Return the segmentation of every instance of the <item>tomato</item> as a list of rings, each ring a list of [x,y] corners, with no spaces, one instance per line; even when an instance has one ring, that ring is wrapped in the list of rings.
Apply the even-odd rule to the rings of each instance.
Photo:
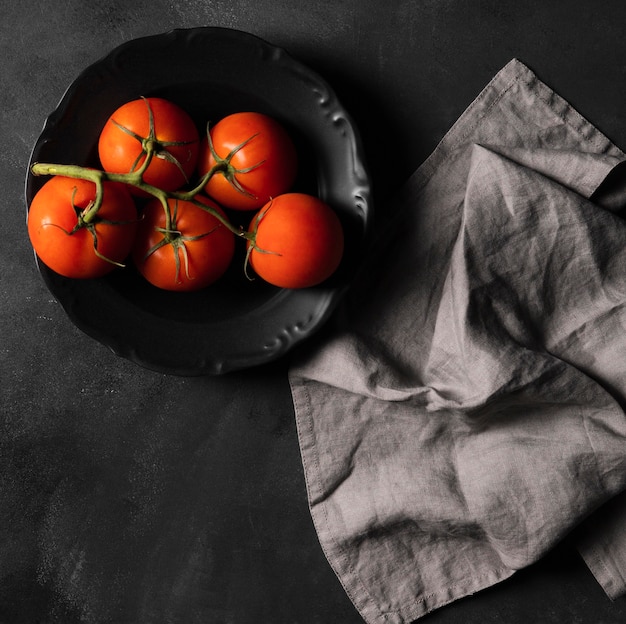
[[[228,208],[238,210],[259,210],[270,198],[289,191],[294,183],[297,172],[297,153],[294,143],[283,126],[273,118],[257,112],[242,112],[232,114],[218,121],[214,127],[210,128],[210,135],[213,148],[220,159],[228,159],[230,153],[234,151],[226,173],[220,172],[213,176],[205,188],[206,193],[221,205]],[[208,172],[216,162],[211,150],[207,137],[202,140],[198,162],[198,171],[201,176]]]
[[[47,181],[35,195],[29,209],[27,223],[29,238],[36,253],[42,262],[55,272],[70,278],[93,278],[102,276],[113,270],[117,263],[122,263],[130,253],[137,226],[137,213],[134,201],[124,185],[107,182],[103,184],[103,202],[96,217],[89,226],[75,229],[79,222],[79,213],[92,204],[96,196],[96,186],[93,182],[60,176],[55,176]]]
[[[194,173],[197,163],[199,144],[199,134],[194,122],[187,112],[175,104],[165,99],[152,97],[130,101],[118,108],[106,122],[99,136],[98,151],[103,170],[114,173],[127,173],[137,170],[145,160],[145,140],[154,139],[156,152],[143,176],[144,181],[165,191],[173,191],[185,185]]]
[[[167,233],[168,226],[165,211],[160,201],[154,198],[146,203],[133,250],[133,259],[138,270],[151,284],[162,289],[174,291],[189,291],[198,290],[212,284],[225,273],[234,255],[235,235],[213,215],[189,201],[167,199],[171,217],[170,234]],[[214,202],[196,195],[196,200],[212,207],[225,218],[224,213]]]
[[[254,216],[250,228],[255,238],[248,243],[249,263],[259,277],[276,286],[284,288],[302,288],[316,285],[324,281],[336,271],[343,256],[344,240],[342,225],[336,213],[324,202],[313,196],[300,193],[286,193],[271,200]]]

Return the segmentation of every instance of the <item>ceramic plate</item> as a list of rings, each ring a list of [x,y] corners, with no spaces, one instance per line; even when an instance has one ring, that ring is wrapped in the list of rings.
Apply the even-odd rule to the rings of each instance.
[[[296,142],[301,163],[295,190],[314,193],[334,207],[343,223],[347,241],[344,261],[336,274],[320,287],[299,290],[279,289],[258,281],[248,282],[238,261],[218,283],[196,293],[171,293],[154,288],[129,267],[97,280],[72,280],[62,277],[37,262],[44,282],[78,327],[120,355],[153,370],[180,375],[217,374],[259,365],[279,358],[296,345],[312,336],[327,320],[343,294],[358,263],[371,212],[370,187],[356,127],[327,82],[282,49],[249,34],[234,30],[207,27],[170,32],[127,42],[85,70],[68,89],[54,112],[49,116],[32,153],[31,161],[97,166],[96,149],[98,135],[109,115],[124,102],[143,96],[163,96],[179,104],[195,118],[200,128],[231,112],[254,110],[272,115],[286,126]],[[46,179],[28,174],[26,182],[27,206]]]

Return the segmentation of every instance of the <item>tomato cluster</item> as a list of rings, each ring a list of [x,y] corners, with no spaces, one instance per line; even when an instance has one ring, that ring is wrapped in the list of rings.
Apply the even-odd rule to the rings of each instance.
[[[221,119],[202,136],[189,114],[174,102],[154,97],[132,100],[114,111],[99,134],[98,151],[101,170],[78,166],[49,166],[46,172],[53,175],[34,196],[28,214],[28,234],[39,259],[55,272],[70,278],[99,278],[130,259],[144,278],[158,288],[179,291],[197,290],[209,286],[225,274],[235,255],[235,239],[242,238],[246,245],[246,262],[261,279],[281,288],[304,288],[320,284],[335,272],[343,255],[344,237],[341,223],[335,212],[319,198],[294,190],[298,167],[298,152],[289,134],[277,120],[258,112],[236,112]],[[234,225],[229,215],[250,213],[248,230]]]

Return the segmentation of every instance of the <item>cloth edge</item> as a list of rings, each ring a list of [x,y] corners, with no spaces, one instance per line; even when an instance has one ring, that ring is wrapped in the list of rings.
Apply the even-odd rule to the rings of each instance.
[[[414,180],[418,183],[418,187],[425,183],[459,141],[458,135],[462,127],[466,128],[470,119],[479,105],[487,111],[503,96],[506,91],[522,77],[535,78],[533,72],[517,58],[513,58],[494,76],[465,109],[439,142],[431,153],[408,180]],[[485,115],[481,114],[470,123],[471,128],[464,129],[463,136],[468,135],[478,124]]]
[[[614,601],[626,594],[626,492],[619,495],[602,507],[578,529],[576,546],[580,555],[594,577],[609,598]],[[619,541],[622,545],[621,559],[615,552],[611,552],[608,544],[612,541]],[[593,534],[591,529],[590,524],[593,524]],[[602,536],[599,540],[598,535]]]
[[[541,80],[527,65],[517,58],[513,58],[493,77],[468,106],[439,142],[431,153],[408,179],[400,193],[410,192],[415,193],[424,185],[447,157],[478,125],[489,110],[493,106],[520,80],[538,88],[551,108],[571,127],[584,137],[586,142],[596,139],[598,152],[606,152],[620,158],[626,157],[625,153],[619,148],[603,133],[569,103]],[[482,108],[483,112],[470,121],[478,107]],[[461,137],[457,137],[461,127],[466,128]]]

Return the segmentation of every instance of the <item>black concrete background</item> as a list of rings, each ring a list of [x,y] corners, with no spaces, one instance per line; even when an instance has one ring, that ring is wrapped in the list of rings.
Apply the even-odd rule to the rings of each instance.
[[[1,178],[0,263],[0,623],[5,624],[135,624],[357,624],[361,621],[323,557],[309,516],[284,362],[219,378],[179,378],[153,373],[119,358],[75,328],[45,288],[37,272],[26,236],[23,186],[29,154],[45,118],[80,71],[125,40],[182,27],[213,25],[247,30],[285,48],[329,79],[361,128],[375,182],[378,207],[383,215],[394,208],[383,201],[423,160],[488,80],[511,58],[518,57],[622,147],[626,147],[625,81],[626,59],[626,4],[621,1],[402,0],[319,0],[315,3],[281,0],[113,0],[20,1],[3,3],[0,24],[0,174]],[[616,624],[626,622],[626,601],[609,602],[566,538],[551,554],[508,581],[422,619],[429,624],[540,623]]]

